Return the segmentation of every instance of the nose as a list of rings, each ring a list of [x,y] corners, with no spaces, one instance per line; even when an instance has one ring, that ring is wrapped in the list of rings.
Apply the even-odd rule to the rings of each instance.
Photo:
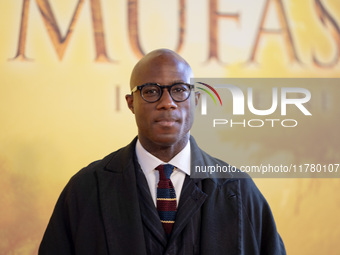
[[[176,103],[172,98],[170,94],[168,89],[163,89],[163,93],[161,97],[158,102],[157,107],[157,109],[173,109],[177,108],[177,104]]]

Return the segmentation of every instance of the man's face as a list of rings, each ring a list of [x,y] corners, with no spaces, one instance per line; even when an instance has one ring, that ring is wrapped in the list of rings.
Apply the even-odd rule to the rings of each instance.
[[[179,145],[186,142],[189,136],[189,131],[193,123],[195,107],[197,103],[199,95],[192,91],[190,96],[186,101],[180,102],[175,102],[171,97],[168,90],[164,88],[162,97],[157,102],[149,103],[142,98],[139,90],[126,97],[130,109],[135,115],[136,121],[138,128],[138,136],[141,142],[144,147],[155,146],[168,146]],[[137,71],[134,72],[131,82],[131,87],[148,83],[157,83],[161,85],[170,85],[176,82],[183,82],[190,83],[190,78],[192,74],[190,67],[170,55],[165,57],[156,58],[138,67]]]

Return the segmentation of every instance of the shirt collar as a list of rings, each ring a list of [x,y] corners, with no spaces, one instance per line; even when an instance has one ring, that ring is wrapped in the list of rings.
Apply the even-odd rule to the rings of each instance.
[[[164,162],[148,152],[143,147],[138,138],[136,145],[136,153],[138,161],[144,173],[146,174],[155,169],[158,165],[163,164],[170,164],[174,165],[177,169],[183,172],[188,175],[190,175],[191,157],[190,155],[191,151],[189,139],[185,147],[173,158],[168,162]]]

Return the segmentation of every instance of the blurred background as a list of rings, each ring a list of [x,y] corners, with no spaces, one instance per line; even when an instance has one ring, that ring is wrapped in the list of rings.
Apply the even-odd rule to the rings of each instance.
[[[124,95],[129,93],[129,77],[134,64],[146,53],[157,48],[167,48],[177,51],[191,64],[196,77],[213,78],[340,78],[340,2],[336,0],[181,0],[175,1],[153,0],[124,0],[117,1],[97,0],[12,0],[0,2],[1,15],[0,68],[0,205],[0,254],[36,254],[41,239],[58,196],[71,176],[90,163],[129,143],[137,134],[133,116],[126,106]],[[301,127],[287,131],[281,128],[257,131],[242,127],[213,130],[212,126],[202,127],[196,125],[193,129],[197,142],[205,149],[206,139],[219,142],[218,151],[208,151],[214,156],[222,150],[226,160],[235,166],[255,164],[274,160],[290,163],[340,163],[339,110],[338,103],[339,87],[325,85],[324,89],[318,88],[312,92],[312,102],[316,97],[320,102],[311,110],[313,122],[304,123],[301,119]],[[256,183],[270,204],[280,233],[285,243],[288,254],[295,255],[326,254],[338,254],[340,233],[338,212],[340,208],[339,179],[331,178],[280,178],[265,179],[255,178]]]

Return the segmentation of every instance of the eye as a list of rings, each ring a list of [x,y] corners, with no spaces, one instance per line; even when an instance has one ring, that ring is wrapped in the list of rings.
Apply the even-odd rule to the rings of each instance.
[[[158,93],[158,90],[153,88],[148,88],[144,89],[143,93],[146,94],[153,94]]]
[[[183,93],[187,91],[188,91],[188,86],[184,84],[176,84],[176,85],[172,87],[171,91],[173,92],[171,93]]]
[[[150,97],[159,96],[160,92],[160,88],[158,86],[154,85],[148,85],[143,88],[142,93],[145,97]]]

